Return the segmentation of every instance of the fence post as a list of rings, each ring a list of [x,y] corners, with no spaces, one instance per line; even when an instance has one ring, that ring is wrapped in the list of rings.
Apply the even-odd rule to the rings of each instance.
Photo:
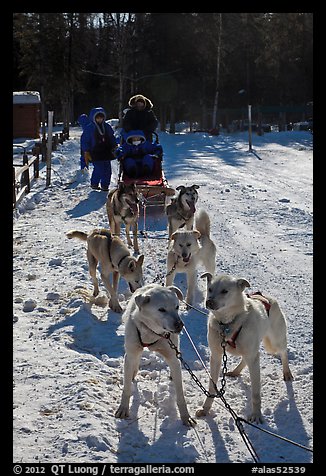
[[[251,153],[252,149],[252,132],[251,115],[251,105],[248,105],[248,127],[249,145],[249,150]]]
[[[51,181],[51,162],[52,144],[52,140],[53,120],[53,111],[48,111],[48,131],[47,148],[46,169],[46,186],[49,186]]]
[[[58,133],[55,133],[53,139],[53,151],[56,151],[57,149],[57,148],[59,141],[58,137]]]
[[[26,192],[29,193],[30,191],[30,179],[29,174],[28,157],[25,146],[23,152],[23,166],[27,165],[28,166],[27,170],[24,171],[21,177],[22,182],[25,186],[26,184]]]
[[[15,208],[16,204],[16,188],[15,171],[15,167],[13,167],[13,205]]]
[[[46,138],[42,138],[41,145],[42,162],[46,162]]]
[[[35,160],[33,165],[34,167],[34,178],[38,178],[39,176],[39,154],[36,155],[36,160]]]
[[[28,155],[27,155],[25,147],[24,146],[23,155],[23,165],[27,165],[28,163]]]

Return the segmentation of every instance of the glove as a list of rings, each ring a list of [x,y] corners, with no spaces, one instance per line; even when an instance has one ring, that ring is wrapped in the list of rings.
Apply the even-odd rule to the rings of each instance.
[[[84,152],[84,157],[86,165],[86,167],[88,167],[90,162],[92,162],[91,154],[87,151]]]
[[[117,160],[121,160],[123,157],[123,152],[121,148],[121,147],[117,148],[116,148],[114,152],[114,155]]]

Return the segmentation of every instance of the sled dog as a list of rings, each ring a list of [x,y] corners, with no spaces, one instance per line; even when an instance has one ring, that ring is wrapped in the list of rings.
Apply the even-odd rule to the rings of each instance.
[[[207,285],[206,306],[210,311],[208,321],[208,342],[210,350],[210,366],[211,380],[209,386],[209,393],[216,393],[212,380],[216,384],[220,370],[223,349],[220,342],[226,341],[226,350],[232,354],[242,356],[241,361],[235,369],[226,374],[233,377],[238,376],[244,367],[248,366],[251,381],[252,401],[252,410],[249,420],[258,423],[262,423],[261,404],[260,371],[259,348],[262,340],[267,352],[280,355],[283,367],[283,375],[285,382],[293,379],[289,366],[287,352],[287,328],[285,318],[276,300],[269,296],[262,296],[260,292],[252,295],[245,294],[244,289],[251,286],[246,279],[240,279],[227,275],[213,276],[209,273],[204,273],[201,277],[207,277]],[[197,410],[196,415],[203,416],[208,413],[215,398],[207,397],[202,409]]]
[[[138,233],[139,205],[139,196],[135,184],[125,184],[121,182],[117,188],[109,192],[106,204],[107,213],[111,231],[112,234],[120,236],[121,224],[124,223],[125,225],[127,242],[130,247],[133,247],[135,253],[139,253],[139,248],[137,235]],[[133,242],[131,241],[130,234],[131,228],[133,233]]]
[[[143,285],[142,265],[144,259],[144,255],[140,255],[137,259],[130,255],[130,252],[127,247],[119,237],[111,235],[110,231],[106,229],[95,229],[88,234],[80,231],[69,231],[66,235],[69,239],[73,238],[77,238],[83,241],[87,241],[87,256],[89,267],[89,271],[94,287],[93,296],[97,296],[99,292],[98,280],[96,276],[96,269],[99,262],[101,269],[101,278],[110,297],[109,306],[114,312],[122,313],[122,309],[118,301],[117,292],[119,278],[120,274],[128,283],[132,293]],[[112,273],[112,285],[109,278]]]
[[[197,190],[199,186],[194,184],[194,185],[186,187],[182,185],[175,188],[179,191],[176,197],[173,197],[170,204],[166,206],[166,212],[168,219],[168,231],[169,239],[171,239],[172,234],[179,228],[185,226],[187,230],[191,230],[193,227],[194,219],[194,215],[196,210],[195,206],[198,200],[198,194]]]
[[[182,422],[186,425],[192,426],[195,422],[189,415],[184,396],[180,361],[176,358],[176,352],[169,346],[168,337],[179,350],[179,334],[183,327],[183,323],[178,314],[179,300],[183,299],[182,292],[176,287],[172,286],[166,287],[156,284],[148,284],[137,290],[131,297],[123,316],[125,324],[124,384],[120,406],[114,416],[123,419],[129,417],[129,404],[132,391],[132,381],[136,376],[144,346],[162,355],[169,366],[176,391],[176,399]]]
[[[195,229],[186,231],[178,230],[171,235],[171,242],[167,257],[167,263],[166,286],[172,285],[176,273],[186,273],[187,277],[187,291],[186,300],[189,304],[193,304],[197,278],[197,269],[200,263],[204,264],[205,270],[213,274],[215,271],[216,246],[210,238],[210,220],[206,210],[200,209],[195,216]]]

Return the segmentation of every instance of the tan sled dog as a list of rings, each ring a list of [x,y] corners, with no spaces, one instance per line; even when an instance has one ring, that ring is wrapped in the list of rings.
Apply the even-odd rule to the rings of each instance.
[[[252,393],[252,414],[248,417],[250,421],[259,423],[263,421],[261,410],[260,368],[259,349],[262,340],[267,351],[274,354],[280,354],[282,362],[284,380],[288,381],[293,379],[289,366],[287,352],[287,331],[285,318],[276,300],[268,296],[254,295],[250,297],[244,293],[244,289],[250,286],[247,280],[235,278],[227,275],[213,276],[209,273],[205,273],[201,276],[207,278],[207,292],[206,307],[210,310],[208,322],[208,340],[210,351],[210,371],[212,380],[216,384],[221,367],[222,351],[221,341],[226,341],[226,350],[232,354],[241,356],[242,360],[236,368],[226,374],[234,377],[239,375],[242,369],[247,365],[249,370]],[[207,397],[202,409],[196,412],[196,416],[203,416],[208,413],[212,405],[214,398]],[[209,390],[211,394],[215,393],[214,384],[210,381]]]
[[[120,274],[128,283],[132,293],[143,285],[142,265],[144,259],[144,255],[140,255],[137,259],[130,255],[130,252],[126,246],[119,237],[111,235],[110,231],[105,229],[95,229],[88,234],[80,231],[69,231],[66,235],[69,239],[73,238],[77,238],[83,241],[87,241],[87,257],[89,265],[89,272],[93,282],[94,288],[93,296],[97,296],[99,292],[98,280],[96,276],[96,269],[99,262],[101,266],[101,277],[106,289],[110,296],[109,307],[115,312],[122,313],[122,309],[118,301],[117,292],[119,277]],[[110,276],[112,273],[112,285],[110,282]]]
[[[121,224],[124,223],[125,225],[127,242],[129,246],[133,246],[135,253],[139,253],[138,236],[137,238],[138,230],[139,208],[139,196],[135,184],[124,185],[124,183],[120,183],[117,189],[110,191],[107,198],[106,206],[109,223],[112,234],[120,236]],[[131,228],[133,233],[133,244],[130,237],[130,232]]]
[[[171,370],[171,376],[175,386],[177,403],[182,422],[186,425],[192,426],[195,422],[189,415],[184,396],[180,361],[176,356],[175,350],[171,348],[167,339],[170,338],[173,344],[179,349],[179,334],[182,329],[183,325],[178,313],[179,301],[183,299],[182,293],[176,286],[166,287],[156,284],[149,284],[137,290],[131,297],[122,318],[126,322],[125,329],[124,385],[120,406],[114,415],[118,418],[127,418],[129,414],[129,406],[132,390],[132,381],[136,376],[144,346],[156,352],[163,356]]]
[[[179,191],[177,196],[173,198],[170,204],[166,206],[166,212],[168,219],[168,231],[169,239],[171,239],[172,234],[179,228],[185,226],[186,230],[191,230],[193,227],[194,219],[194,215],[196,210],[195,206],[198,200],[198,194],[197,190],[199,187],[199,185],[194,185],[186,187],[182,185],[175,188]]]
[[[176,273],[186,273],[187,277],[187,291],[186,300],[189,304],[193,304],[197,280],[197,270],[201,262],[204,266],[205,270],[213,274],[215,271],[215,264],[216,248],[213,242],[210,238],[210,220],[206,211],[201,208],[195,216],[195,229],[186,231],[179,230],[172,234],[170,246],[167,257],[167,263],[166,286],[172,285]]]

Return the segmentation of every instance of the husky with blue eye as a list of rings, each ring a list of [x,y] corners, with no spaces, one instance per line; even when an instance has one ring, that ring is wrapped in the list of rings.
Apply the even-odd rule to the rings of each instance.
[[[211,378],[209,388],[211,394],[216,393],[215,386],[220,372],[223,349],[221,345],[224,340],[227,351],[234,355],[243,357],[237,367],[226,375],[237,377],[247,364],[250,376],[252,393],[252,410],[249,420],[260,424],[263,420],[261,412],[260,359],[260,344],[262,340],[267,352],[280,355],[282,363],[284,380],[289,381],[293,379],[289,366],[287,351],[287,328],[285,318],[276,300],[269,296],[263,295],[259,292],[247,294],[243,291],[251,285],[246,279],[233,277],[228,275],[213,276],[209,273],[205,273],[200,277],[207,278],[207,285],[206,306],[209,311],[207,338],[210,350],[210,370]],[[210,411],[214,398],[207,397],[202,408],[197,411],[196,416],[205,416]]]
[[[179,334],[184,326],[179,314],[179,300],[183,300],[182,292],[176,287],[172,286],[166,287],[156,284],[148,284],[137,290],[131,297],[123,316],[125,324],[124,386],[120,405],[115,414],[116,418],[123,419],[129,417],[129,407],[132,390],[132,381],[136,376],[144,346],[152,351],[157,352],[165,359],[171,370],[171,376],[175,386],[177,403],[182,422],[189,427],[196,423],[190,416],[186,404],[183,390],[181,366],[175,351],[170,345],[170,340],[178,350],[179,348]]]

